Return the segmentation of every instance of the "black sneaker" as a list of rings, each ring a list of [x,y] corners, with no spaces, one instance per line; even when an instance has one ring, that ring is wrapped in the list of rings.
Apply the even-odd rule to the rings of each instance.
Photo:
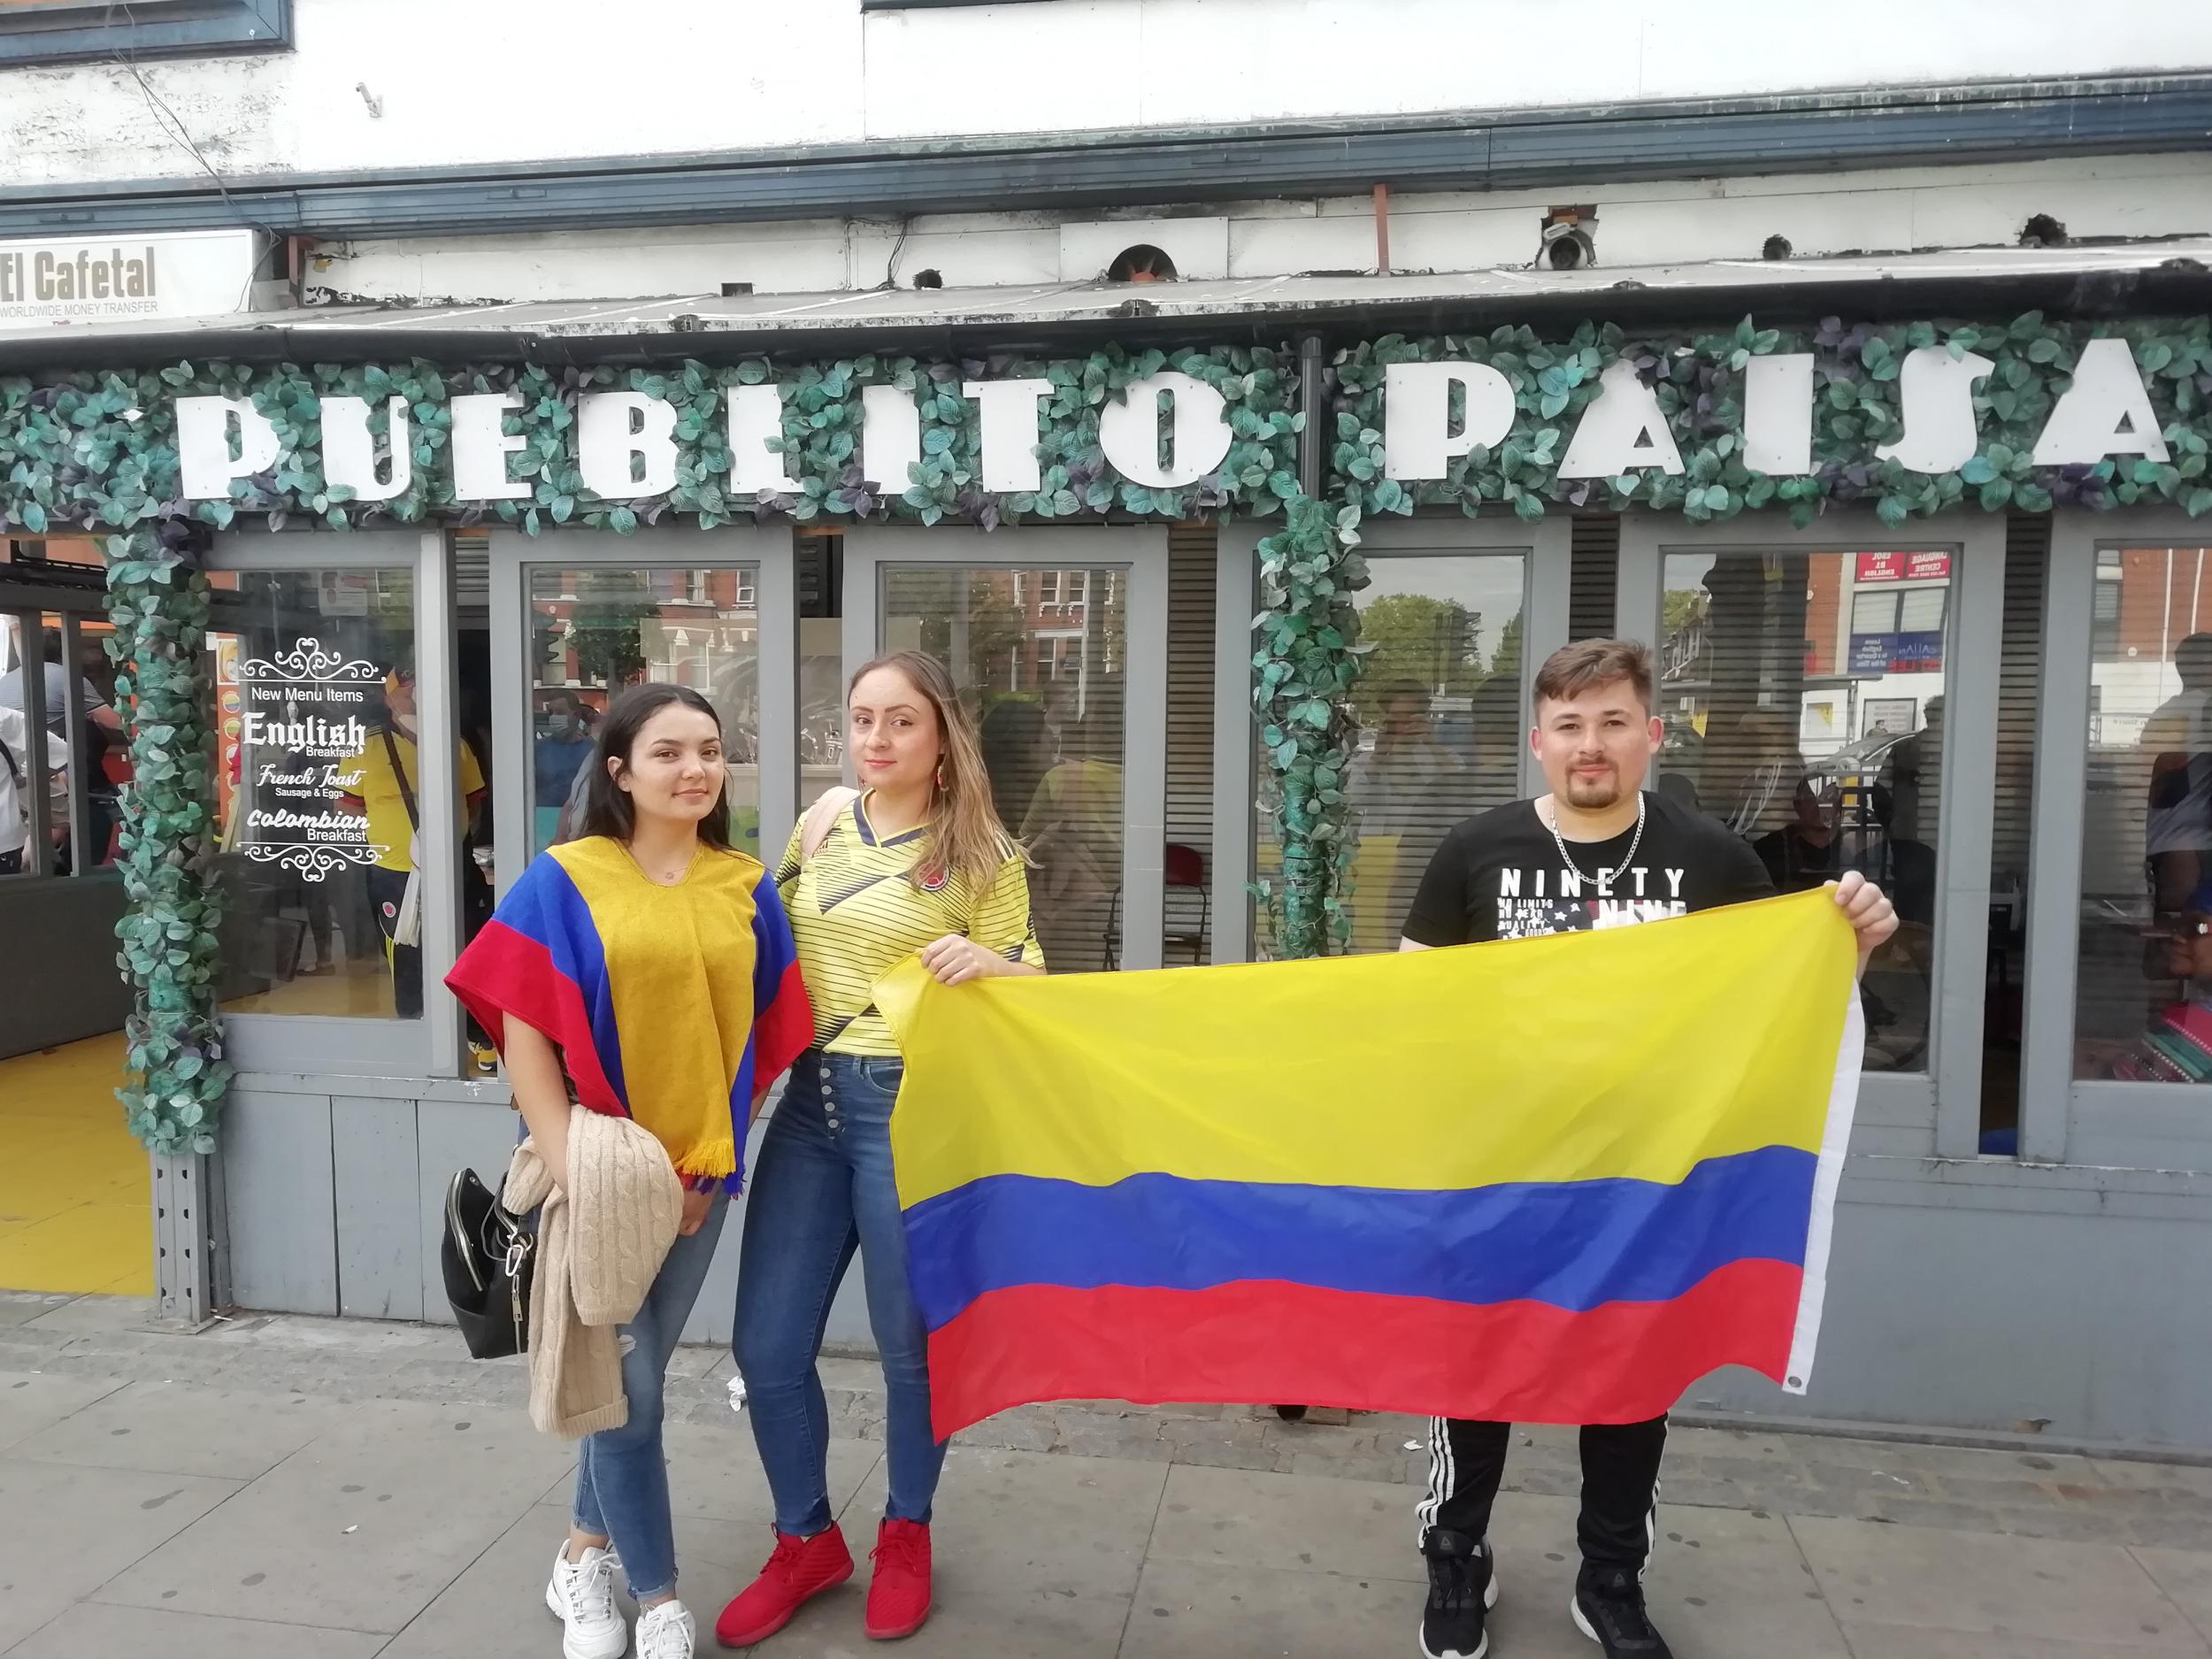
[[[1672,1659],[1671,1649],[1647,1617],[1643,1589],[1635,1573],[1619,1569],[1595,1569],[1585,1563],[1578,1577],[1571,1609],[1576,1627],[1600,1646],[1608,1659]]]
[[[1486,1613],[1500,1597],[1494,1557],[1486,1540],[1479,1543],[1461,1532],[1432,1527],[1425,1533],[1421,1548],[1427,1563],[1430,1587],[1421,1630],[1422,1649],[1427,1659],[1482,1659],[1487,1651]]]

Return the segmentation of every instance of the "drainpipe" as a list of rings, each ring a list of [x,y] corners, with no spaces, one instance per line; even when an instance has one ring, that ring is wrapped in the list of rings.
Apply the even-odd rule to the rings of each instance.
[[[1318,499],[1323,492],[1328,426],[1325,419],[1325,346],[1320,334],[1310,333],[1300,341],[1300,407],[1307,418],[1299,449],[1299,485],[1308,498]]]
[[[1373,188],[1377,251],[1377,271],[1379,275],[1390,275],[1392,269],[1389,233],[1390,187],[1386,183],[1377,183]]]

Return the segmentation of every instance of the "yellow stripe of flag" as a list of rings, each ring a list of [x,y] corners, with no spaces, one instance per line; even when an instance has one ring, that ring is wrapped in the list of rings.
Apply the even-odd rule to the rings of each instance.
[[[1193,1179],[1417,1190],[1614,1178],[1677,1183],[1699,1162],[1770,1146],[1821,1148],[1850,985],[1853,937],[1828,895],[1813,893],[1618,930],[1421,953],[1146,973],[995,979],[948,991],[910,959],[875,989],[910,1067],[893,1129],[901,1202],[908,1207],[988,1174],[1015,1173],[1100,1187],[1146,1171]]]

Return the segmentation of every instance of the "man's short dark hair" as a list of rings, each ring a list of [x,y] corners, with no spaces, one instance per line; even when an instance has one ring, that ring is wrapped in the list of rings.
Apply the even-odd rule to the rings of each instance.
[[[1625,681],[1632,685],[1648,714],[1655,703],[1655,672],[1651,650],[1640,642],[1618,639],[1594,639],[1574,642],[1554,652],[1542,664],[1534,681],[1534,701],[1568,701],[1596,687]]]

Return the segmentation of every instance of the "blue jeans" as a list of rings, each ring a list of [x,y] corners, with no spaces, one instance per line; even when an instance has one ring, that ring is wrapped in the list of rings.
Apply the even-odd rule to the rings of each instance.
[[[664,1387],[667,1365],[710,1268],[728,1213],[727,1202],[717,1201],[696,1234],[677,1238],[634,1320],[620,1328],[626,1342],[621,1371],[630,1414],[624,1426],[586,1436],[581,1444],[572,1513],[573,1525],[583,1533],[611,1538],[634,1596],[642,1601],[673,1590],[677,1575],[667,1470],[663,1446]]]
[[[734,1327],[734,1355],[748,1391],[748,1411],[774,1502],[776,1527],[786,1535],[813,1536],[833,1524],[826,1472],[828,1414],[817,1363],[832,1302],[857,1248],[862,1255],[869,1315],[887,1382],[889,1518],[927,1523],[945,1452],[931,1429],[926,1332],[909,1283],[905,1238],[893,1172],[888,1125],[903,1066],[895,1059],[827,1055],[810,1049],[795,1065],[764,1141],[745,1218]]]

